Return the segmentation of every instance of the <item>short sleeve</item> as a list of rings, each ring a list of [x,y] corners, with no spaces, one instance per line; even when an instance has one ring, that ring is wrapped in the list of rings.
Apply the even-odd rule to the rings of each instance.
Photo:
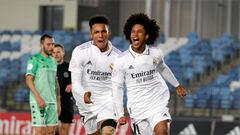
[[[80,49],[79,48],[75,48],[72,53],[72,57],[69,64],[69,71],[77,73],[81,73],[82,71],[83,66],[82,65],[82,55],[83,55]]]
[[[26,75],[31,75],[35,76],[37,71],[38,65],[37,59],[36,58],[32,56],[29,60],[28,59],[27,66]]]

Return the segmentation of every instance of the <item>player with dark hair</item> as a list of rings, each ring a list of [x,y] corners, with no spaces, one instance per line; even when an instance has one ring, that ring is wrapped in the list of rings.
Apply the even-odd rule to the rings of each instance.
[[[112,71],[112,66],[115,59],[119,54],[121,52],[115,48],[109,40],[110,33],[108,23],[108,19],[104,16],[95,16],[90,19],[89,23],[90,31],[90,36],[92,40],[82,44],[78,46],[73,50],[72,57],[70,63],[69,69],[72,74],[72,83],[73,89],[72,91],[85,128],[87,133],[93,135],[99,134],[106,135],[113,135],[116,127],[116,120],[113,103],[112,92],[112,83],[111,79]]]
[[[30,90],[30,105],[32,121],[32,126],[34,127],[36,135],[44,135],[46,134],[51,135],[55,135],[55,130],[58,123],[58,114],[61,110],[60,105],[60,97],[59,92],[57,86],[56,74],[57,70],[57,64],[55,60],[51,55],[53,50],[54,44],[54,40],[52,36],[45,34],[40,38],[41,52],[33,56],[28,60],[26,76],[26,83]]]
[[[73,121],[74,110],[73,107],[72,91],[71,78],[71,72],[68,71],[69,65],[69,63],[64,60],[64,46],[60,44],[55,44],[53,50],[53,56],[56,60],[58,64],[57,69],[57,76],[60,88],[61,104],[61,112],[59,116],[60,123],[59,126],[59,131],[61,135],[68,135],[71,124]]]
[[[169,67],[165,64],[161,50],[157,47],[153,47],[153,44],[157,38],[160,29],[155,20],[151,19],[146,15],[142,13],[138,13],[130,16],[125,24],[124,29],[124,33],[127,39],[131,44],[128,50],[124,52],[115,60],[114,64],[112,80],[113,82],[113,96],[115,103],[116,113],[120,124],[126,124],[126,118],[124,117],[123,102],[123,86],[125,82],[127,89],[127,96],[128,98],[127,107],[131,120],[132,128],[136,134],[141,135],[150,135],[155,133],[157,135],[169,135],[169,126],[171,119],[167,105],[170,96],[168,88],[164,79],[176,88],[177,93],[180,97],[184,97],[186,94],[185,89],[181,87],[179,83],[176,79]]]

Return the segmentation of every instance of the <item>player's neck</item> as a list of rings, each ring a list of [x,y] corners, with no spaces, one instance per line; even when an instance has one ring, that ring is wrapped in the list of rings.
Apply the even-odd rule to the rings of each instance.
[[[105,52],[109,50],[109,45],[106,46],[108,47],[102,48],[100,49],[99,47],[100,51],[102,52]]]
[[[133,51],[139,54],[141,54],[145,51],[146,45],[143,45],[137,48],[132,47],[134,46],[131,47]]]
[[[48,58],[50,55],[47,54],[43,51],[41,51],[40,54],[45,57]]]
[[[63,59],[61,60],[58,62],[56,63],[61,64],[65,61]]]

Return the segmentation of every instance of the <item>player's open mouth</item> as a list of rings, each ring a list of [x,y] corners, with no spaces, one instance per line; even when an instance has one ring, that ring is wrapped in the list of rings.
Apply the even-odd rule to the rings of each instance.
[[[98,40],[99,43],[103,43],[105,41],[103,40]]]
[[[137,38],[133,38],[133,44],[138,44],[139,43],[139,39]]]

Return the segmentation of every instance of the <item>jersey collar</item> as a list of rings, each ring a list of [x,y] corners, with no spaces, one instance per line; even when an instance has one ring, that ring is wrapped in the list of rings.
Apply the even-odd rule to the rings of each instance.
[[[113,47],[112,48],[112,44],[109,40],[108,43],[109,49],[107,51],[103,52],[99,51],[101,50],[93,44],[93,41],[91,41],[92,48],[93,46],[94,48],[94,49],[98,51],[100,54],[108,56],[111,54]]]
[[[132,49],[132,45],[130,45],[128,50],[129,50],[130,53],[134,58],[142,55],[149,55],[150,53],[149,47],[150,46],[146,45],[144,52],[140,54],[136,52],[135,53]]]

